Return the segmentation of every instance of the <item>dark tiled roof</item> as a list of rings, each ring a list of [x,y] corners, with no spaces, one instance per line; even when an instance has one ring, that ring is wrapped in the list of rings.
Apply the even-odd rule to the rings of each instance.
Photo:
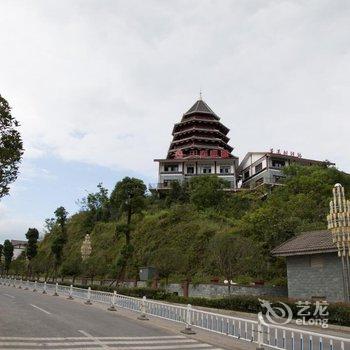
[[[312,254],[332,252],[337,252],[337,248],[332,239],[332,235],[330,231],[326,230],[321,230],[317,231],[313,231],[307,232],[302,233],[295,237],[289,240],[272,250],[272,255],[277,256],[307,255]]]
[[[27,241],[21,240],[11,240],[12,245],[27,245]]]
[[[195,104],[184,114],[187,115],[198,112],[201,113],[207,113],[212,115],[218,118],[217,116],[206,103],[202,100],[199,100],[195,102]]]

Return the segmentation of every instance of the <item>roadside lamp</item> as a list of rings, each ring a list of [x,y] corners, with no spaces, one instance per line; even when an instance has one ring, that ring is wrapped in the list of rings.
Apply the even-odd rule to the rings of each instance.
[[[332,234],[333,243],[337,245],[338,255],[342,260],[344,299],[348,302],[350,298],[350,264],[349,260],[350,252],[350,201],[345,198],[345,194],[344,187],[340,184],[336,184],[333,189],[333,199],[330,203],[330,212],[327,217],[328,227]]]

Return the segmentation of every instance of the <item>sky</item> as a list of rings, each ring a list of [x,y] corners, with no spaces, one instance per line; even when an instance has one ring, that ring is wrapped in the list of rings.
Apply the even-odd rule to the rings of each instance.
[[[25,152],[18,179],[11,187],[10,195],[0,200],[0,239],[23,239],[28,228],[35,227],[42,230],[45,218],[52,217],[55,209],[63,204],[71,215],[79,209],[77,202],[101,182],[110,189],[125,176],[140,177],[147,184],[157,182],[157,166],[152,159],[165,157],[171,138],[172,127],[198,98],[200,89],[204,99],[230,130],[229,135],[234,154],[242,159],[248,151],[266,151],[272,148],[300,152],[304,157],[335,162],[339,169],[350,172],[350,95],[350,2],[346,0],[258,0],[145,0],[22,0],[0,0],[0,93],[11,104],[13,116],[20,122]]]

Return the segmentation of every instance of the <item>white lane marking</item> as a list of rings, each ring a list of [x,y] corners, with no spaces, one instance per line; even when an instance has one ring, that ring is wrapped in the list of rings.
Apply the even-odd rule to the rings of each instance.
[[[51,315],[51,313],[33,304],[30,304],[31,306],[49,315]]]
[[[42,341],[61,340],[86,340],[86,337],[0,337],[0,340],[14,340],[33,341],[39,341],[44,340]]]
[[[22,345],[26,346],[45,347],[52,347],[50,346],[56,347],[60,345],[63,346],[70,346],[79,345],[83,346],[90,345],[95,345],[97,344],[93,342],[93,340],[89,341],[81,342],[57,342],[53,343],[43,342],[16,342],[0,342],[1,349],[3,349],[2,345],[3,346],[18,346]],[[84,338],[85,340],[89,340],[90,339]]]
[[[3,293],[3,295],[9,297],[13,299],[15,299],[15,296],[5,293]]]
[[[198,343],[196,340],[192,339],[183,339],[173,340],[169,339],[167,340],[138,340],[118,341],[103,341],[104,344],[111,345],[125,345],[132,344],[136,345],[151,344],[165,344],[174,343],[178,344],[189,343]]]
[[[187,337],[180,335],[176,336],[140,336],[124,337],[126,336],[118,337],[97,337],[98,339],[103,340],[142,340],[161,339],[169,339],[167,340],[176,339],[188,339]]]
[[[121,349],[128,350],[162,350],[179,349],[179,345],[181,349],[187,348],[185,349],[208,349],[212,350],[214,346],[207,344],[195,343],[197,344],[191,344],[171,345],[157,345],[151,346],[153,345],[145,346],[135,346],[127,347],[123,346],[119,347],[120,346],[112,346],[107,349],[118,349],[123,350]]]
[[[88,338],[93,340],[94,342],[95,343],[104,349],[109,349],[109,347],[101,342],[98,338],[96,338],[90,334],[86,332],[83,330],[79,330],[77,331],[84,335]]]
[[[0,342],[1,350],[3,346],[11,346],[9,345],[16,346],[20,345],[33,346],[45,346],[49,347],[53,346],[55,347],[61,345],[68,346],[79,345],[83,346],[84,345],[96,345],[95,339],[91,338],[85,338],[84,337],[85,341],[69,342],[28,342],[16,341],[12,342],[10,341]],[[195,340],[191,339],[187,339],[183,340],[176,340],[172,341],[162,340],[159,341],[155,340],[146,341],[142,340],[134,341],[107,342],[104,342],[101,344],[106,345],[137,345],[160,344],[171,344],[176,345],[174,344],[195,343],[199,343]]]
[[[176,339],[187,339],[187,337],[179,335],[180,336],[146,336],[124,337],[126,336],[118,337],[96,337],[97,339],[102,340],[141,340],[162,339],[169,339],[167,340]],[[86,340],[86,337],[0,337],[0,340],[27,340],[31,341],[44,340],[50,341],[51,340]]]
[[[79,347],[75,347],[69,348],[65,347],[63,348],[58,348],[54,350],[58,350],[60,349],[65,350],[101,350],[101,347],[85,347],[81,348]],[[5,348],[1,348],[1,350],[15,350],[13,349],[20,350],[34,350],[34,348],[33,347],[29,348],[24,348],[4,347]],[[124,350],[127,350],[127,348],[124,348]],[[43,346],[46,346],[44,343]],[[25,343],[24,345],[26,345]]]

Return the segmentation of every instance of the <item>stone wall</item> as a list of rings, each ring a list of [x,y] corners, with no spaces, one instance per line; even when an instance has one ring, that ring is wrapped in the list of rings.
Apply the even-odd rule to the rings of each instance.
[[[209,298],[224,297],[230,295],[239,295],[262,296],[278,296],[287,297],[287,287],[253,286],[232,285],[229,292],[228,286],[223,284],[202,284],[194,285],[190,284],[189,289],[189,296],[194,297],[204,297]],[[181,297],[183,294],[183,290],[180,284],[169,284],[167,291],[171,293],[178,293]]]
[[[230,295],[272,296],[276,296],[287,297],[287,288],[285,287],[259,286],[261,285],[254,286],[232,285],[230,288]],[[200,297],[211,298],[224,297],[229,295],[229,290],[227,285],[216,283],[218,284],[202,284],[194,285],[190,284],[189,289],[189,297]],[[183,289],[181,284],[175,283],[170,283],[166,289],[168,293],[176,293],[181,296],[183,296]],[[100,285],[109,286],[112,281],[106,280],[102,281],[92,281],[96,285]],[[82,280],[77,278],[74,284],[89,284],[92,282],[88,279]],[[135,286],[135,282],[125,282],[121,285],[125,287],[132,288]],[[137,287],[147,287],[147,283],[143,281],[137,281]],[[64,281],[68,283],[72,280],[65,277]]]
[[[290,298],[294,298],[303,300],[315,298],[324,298],[329,301],[344,301],[343,292],[342,269],[341,259],[337,255],[337,253],[327,253],[325,254],[320,254],[297,256],[287,257],[288,294]]]

